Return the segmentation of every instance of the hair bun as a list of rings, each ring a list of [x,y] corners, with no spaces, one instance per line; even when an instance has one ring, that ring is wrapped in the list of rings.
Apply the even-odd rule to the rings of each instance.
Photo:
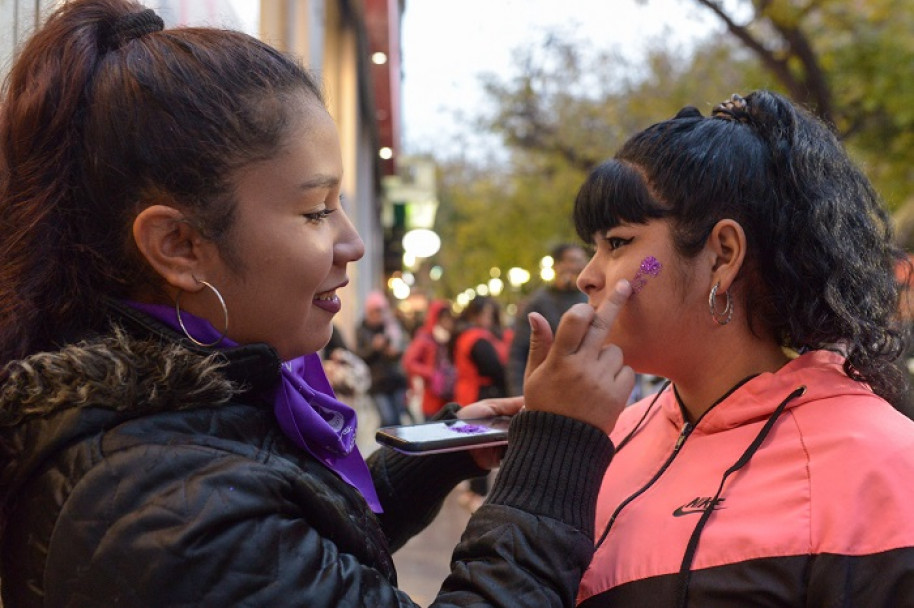
[[[150,8],[139,12],[122,15],[113,22],[107,34],[102,37],[102,48],[104,52],[115,50],[135,39],[150,33],[164,30],[164,21]]]
[[[733,93],[729,99],[716,106],[711,113],[712,117],[716,117],[741,122],[747,124],[751,124],[751,119],[748,107],[748,101],[740,95]]]

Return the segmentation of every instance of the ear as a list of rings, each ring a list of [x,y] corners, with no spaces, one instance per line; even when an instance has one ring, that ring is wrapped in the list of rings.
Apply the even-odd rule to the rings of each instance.
[[[141,254],[155,271],[171,286],[183,291],[193,292],[202,287],[196,278],[206,276],[204,269],[211,244],[187,219],[183,212],[171,206],[157,204],[146,208],[138,214],[133,223],[133,235],[137,246]]]
[[[712,284],[720,282],[721,294],[729,290],[739,273],[745,258],[747,246],[745,232],[739,223],[731,219],[723,219],[718,222],[712,230],[707,242],[707,246],[713,258],[712,273]]]

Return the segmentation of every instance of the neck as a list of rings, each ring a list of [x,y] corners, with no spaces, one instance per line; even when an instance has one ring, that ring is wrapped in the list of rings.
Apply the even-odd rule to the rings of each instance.
[[[776,371],[789,361],[787,354],[775,342],[754,338],[748,341],[744,339],[715,343],[710,349],[706,349],[703,361],[698,370],[691,364],[692,372],[673,380],[688,420],[694,423],[734,387],[749,376]]]

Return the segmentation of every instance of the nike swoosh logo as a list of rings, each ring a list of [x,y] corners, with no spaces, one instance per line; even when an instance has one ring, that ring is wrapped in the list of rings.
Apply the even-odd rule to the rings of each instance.
[[[703,513],[705,509],[703,508],[691,508],[687,509],[683,507],[678,507],[673,513],[673,517],[679,517],[699,513]]]

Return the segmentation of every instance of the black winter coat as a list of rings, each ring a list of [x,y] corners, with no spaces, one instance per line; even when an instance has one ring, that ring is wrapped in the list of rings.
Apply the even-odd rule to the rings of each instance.
[[[415,605],[397,586],[391,553],[429,523],[456,482],[481,473],[466,454],[408,457],[382,447],[368,461],[385,513],[374,515],[358,492],[286,438],[277,425],[269,402],[262,397],[278,380],[279,360],[267,345],[248,345],[209,356],[136,311],[120,310],[114,330],[54,352],[36,354],[7,366],[0,391],[0,492],[3,520],[1,575],[3,606],[240,606],[375,607]],[[511,429],[512,442],[488,504],[476,512],[453,556],[453,570],[436,601],[435,606],[570,606],[592,553],[595,498],[613,447],[602,432],[573,420],[539,412],[519,413]]]

